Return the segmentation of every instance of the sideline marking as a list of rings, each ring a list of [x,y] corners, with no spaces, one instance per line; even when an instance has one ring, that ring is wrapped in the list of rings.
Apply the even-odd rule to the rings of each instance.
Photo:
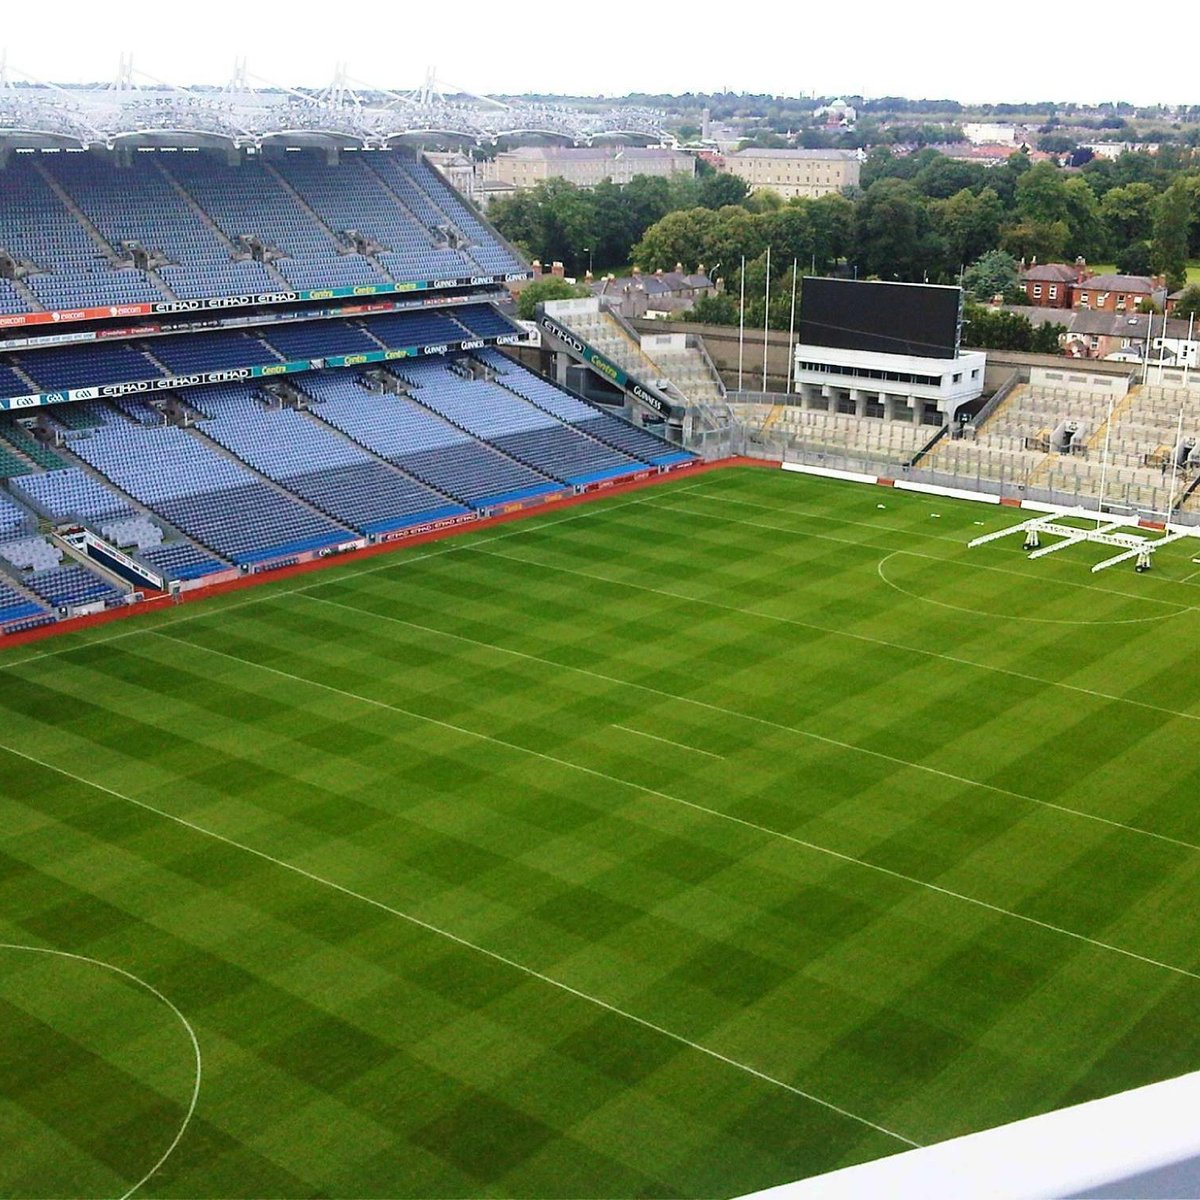
[[[447,632],[399,618],[316,596],[305,596],[309,600],[475,645],[611,683],[644,691],[650,694],[818,741],[843,749],[879,758],[899,766],[933,774],[956,782],[1043,807],[1124,830],[1194,851],[1200,851],[1200,845],[1057,803],[970,778],[859,746],[709,702],[666,691],[650,685],[622,679],[589,669],[559,662],[458,634]]]
[[[182,1025],[190,1040],[195,1060],[195,1072],[192,1093],[183,1121],[167,1149],[146,1173],[122,1195],[121,1200],[128,1200],[155,1175],[178,1146],[189,1126],[197,1105],[202,1079],[202,1055],[197,1037],[191,1024],[174,1003],[155,987],[131,972],[114,964],[88,956],[40,946],[11,943],[0,943],[0,951],[25,952],[63,958],[99,967],[122,977],[145,990],[169,1009]],[[20,757],[29,757],[12,750]]]
[[[638,791],[837,859],[1056,933],[1107,951],[1199,981],[1200,973],[1152,958],[950,889],[756,823],[589,767],[411,710],[217,650],[159,633],[161,638],[276,675],[473,738],[491,743]],[[1,743],[0,748],[45,766],[51,766]],[[1145,833],[1151,837],[1165,841],[1175,841],[1163,835]],[[844,745],[816,735],[806,735],[839,746]],[[770,725],[776,724],[763,719],[749,718]],[[1103,818],[1093,818],[1106,824],[1116,824]],[[1200,849],[1188,843],[1179,843],[1189,849]],[[53,766],[67,776],[71,773]]]
[[[668,1038],[676,1042],[883,1134],[910,1147],[918,1148],[921,1144],[853,1112],[701,1044],[497,952],[369,896],[193,822],[28,754],[0,743],[1,750],[208,837],[378,909],[426,931],[437,935]]]
[[[275,591],[266,580],[260,593],[247,599],[213,608],[194,602],[203,610],[152,625],[143,625],[104,637],[90,638],[86,641],[9,661],[0,656],[0,670],[6,670],[89,647],[152,632],[164,628],[222,614],[284,596],[302,594],[329,583],[356,578],[470,548],[465,540],[450,539],[436,550],[397,559],[385,555],[390,560],[338,575],[336,580],[327,578],[305,585]],[[520,528],[508,529],[501,533],[482,537],[472,545],[483,545],[517,535],[567,523],[598,512],[611,512],[642,501],[632,500],[600,509],[582,505],[580,511],[564,518],[538,524],[520,523]],[[65,638],[84,631],[69,631],[61,635]],[[147,621],[157,614],[138,614]],[[469,537],[470,533],[463,533],[461,539]]]
[[[614,723],[611,727],[625,732],[653,740],[711,758],[724,761],[725,756],[671,740],[645,731]]]

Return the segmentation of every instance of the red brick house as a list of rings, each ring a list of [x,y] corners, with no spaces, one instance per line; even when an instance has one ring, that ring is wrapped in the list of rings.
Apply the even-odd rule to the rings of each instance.
[[[1165,280],[1161,277],[1144,277],[1114,274],[1087,277],[1075,286],[1074,307],[1095,311],[1135,313],[1142,302],[1149,302],[1161,307],[1166,298]]]
[[[1035,264],[1022,273],[1021,282],[1029,304],[1036,307],[1069,309],[1073,306],[1075,286],[1088,275],[1086,265],[1082,261],[1077,264],[1053,263],[1041,265]]]

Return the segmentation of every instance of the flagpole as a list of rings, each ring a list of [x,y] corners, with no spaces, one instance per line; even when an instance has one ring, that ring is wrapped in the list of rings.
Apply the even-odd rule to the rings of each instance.
[[[767,393],[767,372],[769,315],[770,293],[770,272],[771,246],[767,247],[766,256],[765,303],[762,372],[762,392]]]
[[[793,259],[793,271],[790,316],[787,373],[787,391],[790,395],[793,384],[795,321],[797,289],[798,259]]]
[[[745,320],[745,255],[741,255],[741,273],[739,319],[738,364],[738,387],[739,393],[743,388],[743,367]]]
[[[1186,348],[1183,356],[1184,360],[1183,381],[1185,387],[1188,387],[1189,379],[1190,362],[1193,352],[1192,344],[1195,313],[1193,311],[1189,316],[1187,340]]]
[[[1165,364],[1165,356],[1166,348],[1165,344],[1167,329],[1167,315],[1164,309],[1163,318],[1163,322],[1160,337],[1160,352],[1157,381],[1160,386],[1163,382],[1163,376]]]

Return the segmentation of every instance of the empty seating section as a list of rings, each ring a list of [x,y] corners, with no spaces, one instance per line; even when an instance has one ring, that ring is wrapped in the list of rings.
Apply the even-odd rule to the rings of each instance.
[[[35,386],[31,386],[12,366],[0,362],[0,395],[7,397],[24,395],[37,390]]]
[[[37,382],[44,392],[150,379],[162,376],[163,372],[142,352],[126,344],[106,343],[61,347],[24,353],[19,360],[22,370]]]
[[[258,470],[338,520],[366,534],[375,534],[409,525],[437,519],[464,511],[462,506],[382,463],[327,427],[292,409],[268,409],[246,390],[239,395],[230,395],[207,407],[219,414],[201,424],[204,432]]]
[[[373,336],[389,348],[404,348],[462,342],[469,336],[469,332],[453,318],[453,310],[439,311],[387,314],[372,318],[367,325]]]
[[[291,324],[284,324],[264,330],[261,335],[285,360],[298,360],[329,355],[359,354],[379,351],[381,346],[361,329],[344,321],[326,320]]]
[[[470,304],[450,309],[451,315],[475,337],[501,337],[519,333],[521,330],[489,304]]]
[[[438,238],[430,228],[399,203],[377,174],[371,171],[356,154],[345,155],[339,165],[329,165],[322,155],[291,154],[279,164],[279,170],[290,185],[337,235],[357,233],[377,248],[372,255],[396,281],[420,281],[463,278],[478,274],[480,268],[458,250],[449,248],[443,234]]]
[[[95,153],[13,155],[0,171],[0,249],[13,258],[20,283],[0,277],[0,314],[219,297],[257,296],[286,290],[384,285],[396,282],[429,282],[525,272],[525,266],[423,160],[403,150],[348,153],[334,166],[320,152],[306,151],[229,161],[222,153],[198,152],[137,153],[124,163]]]
[[[0,576],[0,628],[10,627],[17,623],[23,623],[35,617],[48,615],[42,605],[35,602]]]
[[[29,523],[27,515],[21,507],[10,500],[0,492],[0,539],[10,538],[26,528]]]
[[[166,577],[173,580],[191,580],[226,570],[226,564],[184,541],[141,550],[139,557]]]
[[[345,541],[347,532],[270,486],[185,431],[173,426],[146,428],[113,422],[72,443],[74,451],[126,492],[196,540],[232,561],[247,564],[298,553]]]
[[[230,369],[271,363],[278,357],[260,338],[238,331],[231,330],[156,338],[146,342],[147,349],[174,374]]]
[[[72,563],[43,570],[36,570],[22,577],[21,583],[53,606],[65,608],[120,599],[122,592],[81,564]]]
[[[388,279],[362,255],[341,252],[330,231],[318,222],[265,163],[258,159],[245,159],[234,165],[214,155],[176,155],[164,168],[182,186],[232,242],[251,237],[279,256],[271,263],[295,290],[388,283]]]
[[[433,219],[427,222],[435,226],[447,220],[451,221],[470,244],[469,254],[486,273],[497,274],[522,272],[526,269],[515,257],[483,224],[462,201],[455,192],[421,157],[395,152],[375,152],[362,155],[365,162],[407,203],[410,197],[423,196]],[[413,190],[406,195],[402,188],[406,180]],[[428,219],[418,211],[422,220]]]
[[[0,542],[0,557],[13,566],[21,570],[38,571],[58,566],[63,556],[63,551],[39,535],[31,535]]]
[[[416,386],[412,397],[472,434],[490,442],[501,451],[558,480],[572,484],[632,473],[641,465],[612,447],[601,444],[489,380],[465,380],[448,366],[437,361],[419,360],[403,366],[403,376]]]
[[[119,249],[123,243],[135,242],[152,255],[166,259],[155,270],[175,295],[186,300],[214,296],[265,294],[279,290],[279,284],[261,263],[252,260],[234,261],[232,247],[193,210],[158,168],[158,154],[137,154],[126,166],[115,166],[89,155],[56,155],[46,163],[49,171],[110,244]]]
[[[90,522],[98,522],[129,514],[131,508],[125,499],[88,474],[75,466],[26,476],[11,485],[14,493],[33,507],[55,520],[73,519]]]
[[[31,308],[25,297],[11,280],[0,277],[0,314],[5,315],[27,313]]]
[[[481,443],[410,400],[366,390],[343,373],[307,376],[302,384],[318,401],[314,414],[415,477],[477,509],[556,490],[557,485],[547,477]]]
[[[0,450],[11,447],[37,466],[52,470],[64,466],[64,462],[55,452],[42,442],[36,439],[18,420],[0,420]]]
[[[96,242],[53,190],[26,155],[13,155],[0,173],[0,192],[5,200],[0,206],[0,247],[19,263],[24,282],[43,308],[54,310],[90,306],[161,301],[167,298],[139,269],[114,267],[110,252]]]

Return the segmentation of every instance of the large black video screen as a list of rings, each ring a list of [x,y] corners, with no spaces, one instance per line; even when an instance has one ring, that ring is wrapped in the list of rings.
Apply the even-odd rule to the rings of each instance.
[[[961,292],[958,287],[806,277],[803,281],[799,321],[800,342],[833,348],[950,359],[956,356]]]

